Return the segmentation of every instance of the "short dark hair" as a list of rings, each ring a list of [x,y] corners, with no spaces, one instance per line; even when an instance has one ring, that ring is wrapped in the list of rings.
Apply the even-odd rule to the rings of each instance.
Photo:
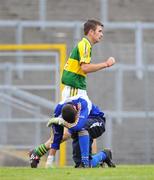
[[[76,118],[77,112],[77,111],[73,106],[73,104],[67,104],[63,106],[62,111],[62,118],[69,123],[74,123]]]
[[[96,20],[90,19],[92,20],[88,20],[85,24],[84,22],[84,34],[87,35],[90,29],[94,30],[95,31],[97,26],[101,26],[104,27],[104,25],[100,22]]]

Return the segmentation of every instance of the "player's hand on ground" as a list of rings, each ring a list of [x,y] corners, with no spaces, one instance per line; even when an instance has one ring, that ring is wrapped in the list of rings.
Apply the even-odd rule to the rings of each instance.
[[[115,58],[113,57],[109,57],[106,62],[107,66],[108,67],[109,67],[115,64]]]
[[[64,120],[62,118],[56,117],[58,118],[52,118],[48,121],[47,126],[48,127],[49,127],[53,124],[64,125]]]

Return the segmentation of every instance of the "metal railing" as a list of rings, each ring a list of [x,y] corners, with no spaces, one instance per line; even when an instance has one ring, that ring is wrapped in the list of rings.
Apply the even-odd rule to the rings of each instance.
[[[71,28],[74,32],[74,43],[80,39],[81,37],[81,29],[83,25],[83,22],[79,21],[69,22],[71,21],[2,21],[1,19],[0,24],[0,28],[3,27],[13,27],[16,29],[15,33],[16,31],[15,37],[16,35],[16,43],[18,44],[22,44],[23,42],[23,33],[24,29],[29,28],[35,27],[50,28],[54,28],[52,27],[59,28]],[[135,38],[135,61],[138,68],[137,74],[138,78],[142,78],[143,75],[140,69],[142,68],[143,64],[143,31],[149,29],[147,30],[151,30],[154,29],[154,23],[138,22],[127,22],[129,23],[121,22],[106,22],[104,23],[106,30],[110,29],[114,30],[119,29],[127,29],[134,30]]]
[[[2,148],[9,145],[7,143],[8,141],[8,131],[7,127],[8,123],[30,123],[34,122],[35,124],[34,129],[36,132],[34,136],[35,138],[34,144],[39,144],[41,136],[41,124],[42,122],[46,123],[49,117],[49,114],[44,114],[43,109],[47,110],[51,112],[53,111],[56,104],[59,100],[59,91],[60,93],[59,84],[59,78],[60,74],[59,69],[59,57],[58,52],[25,52],[21,51],[20,53],[16,52],[0,52],[0,57],[13,57],[17,56],[36,57],[42,56],[42,57],[51,57],[52,55],[54,61],[51,64],[45,63],[45,58],[44,58],[43,63],[38,63],[36,59],[31,63],[24,62],[20,63],[16,63],[16,61],[9,63],[10,62],[4,63],[0,63],[0,71],[4,81],[0,85],[0,107],[1,115],[0,122],[2,142],[0,144],[1,149]],[[22,83],[22,84],[18,83],[14,84],[14,79],[13,73],[20,71],[23,75],[19,82],[23,81],[25,73],[29,74],[30,72],[34,72],[39,74],[39,72],[54,72],[55,76],[54,81],[55,84],[48,84],[44,85],[39,82],[39,85],[30,83],[30,84],[26,83],[26,84]],[[30,93],[31,90],[38,90],[43,91],[47,90],[52,92],[54,90],[55,101],[50,101],[46,99],[35,94]],[[22,148],[30,148],[31,145],[11,144],[11,147]],[[18,116],[18,114],[14,115],[13,113],[16,108],[20,112],[24,112],[25,115],[22,117]]]

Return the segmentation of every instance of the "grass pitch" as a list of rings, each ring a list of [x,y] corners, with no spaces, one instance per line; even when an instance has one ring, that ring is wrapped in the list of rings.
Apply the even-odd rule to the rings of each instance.
[[[128,166],[124,165],[120,165],[115,168],[99,168],[81,169],[77,169],[69,167],[63,168],[46,169],[42,168],[33,169],[26,167],[28,168],[22,168],[0,167],[0,180],[52,180],[154,180],[154,165],[132,165]]]

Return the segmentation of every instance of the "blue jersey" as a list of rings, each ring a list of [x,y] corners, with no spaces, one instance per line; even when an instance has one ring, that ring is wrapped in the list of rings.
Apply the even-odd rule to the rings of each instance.
[[[78,96],[73,96],[65,101],[61,101],[56,107],[54,113],[55,117],[59,117],[61,116],[61,112],[63,107],[66,103],[70,102],[76,106],[80,106],[79,115],[75,122],[71,124],[70,125],[68,128],[70,133],[71,133],[83,130],[86,123],[88,119],[88,116],[92,117],[95,116],[104,115],[104,113],[100,111],[98,107],[91,103],[91,102],[88,97]]]

